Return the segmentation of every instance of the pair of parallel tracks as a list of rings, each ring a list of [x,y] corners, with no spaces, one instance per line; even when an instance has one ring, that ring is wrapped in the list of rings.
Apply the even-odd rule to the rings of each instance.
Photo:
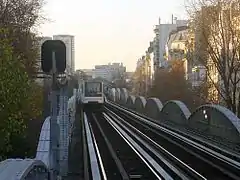
[[[113,104],[108,104],[105,108],[105,112],[101,113],[86,112],[84,115],[83,127],[84,145],[84,163],[85,170],[84,179],[112,179],[116,180],[121,179],[125,180],[130,179],[187,179],[239,179],[239,162],[233,160],[222,156],[201,146],[197,143],[191,142],[184,137],[179,138],[174,132],[166,132],[155,124],[139,116],[121,108]]]
[[[95,147],[90,147],[89,145],[85,149],[86,154],[84,156],[85,167],[91,167],[85,170],[84,179],[112,179],[116,180],[121,179],[125,180],[134,179],[163,179],[155,175],[149,164],[142,155],[138,153],[139,147],[120,127],[105,113],[86,113],[85,126],[87,121],[95,140],[91,140],[97,142],[96,145],[94,142]],[[95,156],[97,160],[94,161],[98,163],[98,167],[89,166],[91,161],[91,156]],[[85,132],[86,140],[89,133]],[[89,141],[84,144],[91,144],[91,141]]]

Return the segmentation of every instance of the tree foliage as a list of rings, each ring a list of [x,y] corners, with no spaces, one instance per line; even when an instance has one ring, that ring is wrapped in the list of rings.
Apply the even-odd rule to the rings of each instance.
[[[34,81],[31,77],[36,70],[36,64],[39,50],[36,41],[36,34],[34,33],[34,29],[41,18],[41,14],[40,11],[43,4],[43,0],[0,0],[0,94],[1,92],[0,101],[0,159],[10,157],[23,157],[28,155],[30,142],[26,139],[27,135],[27,126],[31,119],[37,119],[41,116],[42,104],[42,94],[41,89]]]
[[[198,89],[194,90],[193,91],[192,87],[185,78],[184,73],[183,61],[173,61],[170,69],[159,69],[157,72],[153,85],[148,94],[148,96],[152,97],[156,97],[158,98],[164,103],[169,100],[179,100],[183,102],[190,108],[195,108],[205,101],[203,100],[205,99],[199,98],[196,93]]]
[[[14,54],[21,57],[20,59],[24,65],[26,70],[29,75],[33,74],[36,70],[36,60],[38,56],[37,40],[36,35],[33,31],[37,26],[43,19],[41,15],[41,9],[43,4],[43,0],[0,0],[0,27],[8,29],[7,39],[10,39]]]
[[[206,67],[207,71],[209,91],[209,99],[224,105],[238,115],[240,112],[240,102],[239,104],[240,96],[239,88],[240,78],[240,29],[240,0],[195,0],[188,4],[188,11],[190,12],[191,22],[191,29],[195,36],[195,48],[196,60]]]
[[[11,141],[12,137],[16,136],[21,136],[26,128],[23,117],[23,112],[22,110],[27,102],[28,93],[29,85],[28,76],[24,68],[18,58],[13,53],[12,49],[8,40],[1,37],[0,44],[0,77],[0,95],[1,93],[0,100],[1,106],[0,115],[1,119],[0,124],[0,154],[3,155],[12,150],[13,147],[10,141]],[[7,30],[0,30],[1,34],[7,34]]]

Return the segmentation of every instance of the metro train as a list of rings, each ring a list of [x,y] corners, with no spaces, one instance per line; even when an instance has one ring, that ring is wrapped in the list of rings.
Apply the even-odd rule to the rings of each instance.
[[[105,97],[103,91],[103,83],[102,81],[90,80],[86,80],[88,81],[83,81],[83,83],[81,83],[81,96],[80,100],[82,105],[83,105],[84,109],[95,110],[101,110],[103,107],[105,101]]]

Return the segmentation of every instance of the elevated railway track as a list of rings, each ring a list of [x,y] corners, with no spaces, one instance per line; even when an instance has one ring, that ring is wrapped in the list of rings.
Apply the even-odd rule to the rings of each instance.
[[[224,179],[239,179],[240,175],[240,168],[239,157],[227,152],[223,152],[201,142],[192,138],[183,135],[161,126],[144,118],[139,115],[117,105],[107,102],[103,112],[94,112],[88,111],[84,113],[84,121],[81,125],[85,127],[83,134],[85,140],[83,145],[84,169],[84,179],[147,179]]]

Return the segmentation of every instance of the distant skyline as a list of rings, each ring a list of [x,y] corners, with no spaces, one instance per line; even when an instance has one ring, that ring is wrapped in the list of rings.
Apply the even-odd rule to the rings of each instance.
[[[106,64],[110,62],[121,62],[127,67],[127,71],[134,71],[136,66],[137,61],[145,52],[154,36],[153,29],[158,22],[160,17],[162,23],[171,23],[171,18],[172,14],[179,19],[186,19],[186,14],[184,6],[184,0],[169,0],[165,1],[157,0],[77,0],[45,0],[46,4],[44,8],[44,15],[53,22],[42,24],[40,31],[42,36],[51,36],[57,34],[67,34],[75,36],[75,65],[76,69],[87,69],[94,68],[94,65],[99,64]]]

